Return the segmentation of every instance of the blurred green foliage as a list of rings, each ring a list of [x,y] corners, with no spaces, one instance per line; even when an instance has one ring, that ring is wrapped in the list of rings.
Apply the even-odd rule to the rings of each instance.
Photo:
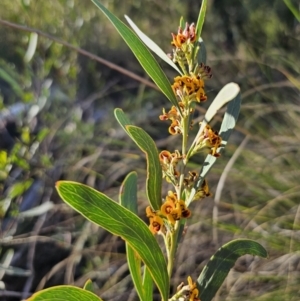
[[[20,114],[13,115],[12,121],[16,128],[9,148],[2,145],[4,140],[0,140],[0,201],[6,209],[1,211],[2,221],[1,240],[10,235],[12,239],[23,238],[25,243],[18,245],[1,241],[2,253],[12,247],[21,260],[12,261],[11,267],[23,267],[28,257],[22,246],[29,246],[33,230],[48,238],[49,242],[38,242],[35,248],[35,255],[27,269],[35,269],[36,275],[28,278],[7,275],[2,279],[8,291],[32,292],[38,287],[74,282],[81,287],[86,277],[92,278],[98,286],[97,290],[105,300],[134,300],[134,292],[129,299],[131,284],[126,272],[123,242],[109,236],[100,229],[86,228],[82,220],[62,206],[57,195],[53,193],[54,181],[61,179],[75,180],[86,183],[113,196],[122,179],[130,170],[137,170],[142,182],[144,161],[139,152],[127,139],[113,118],[113,109],[120,106],[136,125],[142,125],[158,142],[159,147],[176,146],[176,138],[167,139],[167,126],[158,120],[162,107],[169,108],[170,104],[160,93],[43,36],[38,36],[37,47],[32,60],[25,62],[31,33],[6,26],[0,22],[0,119],[17,104],[23,108]],[[243,103],[237,129],[208,181],[214,196],[194,205],[192,221],[184,238],[190,248],[179,248],[178,266],[175,272],[176,286],[189,274],[199,275],[205,261],[220,245],[235,236],[258,239],[269,250],[270,258],[266,261],[258,261],[248,257],[241,259],[220,291],[217,300],[239,300],[275,300],[274,295],[280,295],[279,300],[297,300],[300,275],[299,236],[299,178],[300,174],[299,147],[299,95],[300,81],[299,76],[300,24],[287,2],[298,12],[298,1],[264,0],[234,0],[226,1],[216,0],[210,2],[202,34],[214,76],[206,88],[209,102],[224,84],[233,80],[240,85],[243,93]],[[49,1],[27,0],[3,0],[1,4],[0,19],[37,29],[90,52],[140,75],[146,76],[127,47],[109,23],[89,0],[57,0]],[[124,14],[129,15],[135,23],[167,52],[171,51],[171,32],[177,32],[180,15],[190,22],[194,21],[200,7],[197,1],[176,1],[140,0],[130,1],[102,0],[103,4],[122,19]],[[20,212],[37,206],[50,200],[58,207],[49,211],[41,227],[36,230],[43,215],[22,219],[17,217]],[[66,264],[51,278],[47,272],[73,252],[79,238],[84,239],[80,258],[75,256],[73,264]],[[234,161],[223,180],[225,185],[220,185],[219,180],[228,161],[235,153]],[[176,75],[162,62],[171,80]],[[0,295],[3,300],[21,300],[7,295]],[[107,273],[107,266],[114,262],[114,270]],[[212,212],[217,209],[219,213],[212,223]],[[39,183],[39,189],[32,195],[35,183]],[[202,237],[197,237],[197,229],[202,229]],[[195,117],[204,112],[200,107]],[[217,196],[219,206],[213,206]],[[41,281],[46,274],[50,280]],[[244,148],[240,144],[247,138]],[[29,278],[32,284],[25,286]]]

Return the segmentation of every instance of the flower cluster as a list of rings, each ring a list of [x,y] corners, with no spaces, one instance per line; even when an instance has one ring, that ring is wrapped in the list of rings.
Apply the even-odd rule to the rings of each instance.
[[[199,138],[194,149],[192,154],[198,153],[199,152],[204,149],[209,149],[209,153],[213,156],[217,157],[221,156],[217,152],[217,151],[221,144],[222,140],[217,131],[215,131],[208,125],[206,125],[204,130],[202,134]]]
[[[172,229],[176,221],[180,220],[182,218],[187,218],[191,216],[191,212],[186,206],[185,201],[178,199],[177,194],[171,191],[169,191],[164,203],[162,205],[160,209],[161,210],[153,211],[149,205],[146,209],[146,215],[149,219],[150,223],[149,228],[153,234],[160,233],[165,233],[166,229]]]
[[[204,82],[200,75],[197,75],[193,74],[190,76],[186,75],[180,76],[175,77],[174,82],[175,83],[171,86],[175,94],[183,103],[188,105],[192,102],[195,101],[199,102],[203,102],[207,100],[207,96],[205,95],[204,86]]]
[[[178,100],[177,104],[173,105],[169,111],[163,110],[162,114],[159,116],[160,120],[170,120],[169,133],[172,135],[181,134],[187,143],[188,132],[193,122],[191,119],[196,103],[201,103],[207,100],[207,96],[205,92],[205,80],[212,78],[211,67],[197,61],[197,53],[199,49],[195,27],[195,25],[186,23],[185,28],[179,27],[177,34],[172,34],[173,55],[171,55],[172,60],[181,67],[183,74],[175,77],[172,86],[173,91]],[[189,196],[193,188],[199,180],[199,176],[196,172],[190,171],[187,176],[184,175],[186,162],[187,163],[186,159],[199,152],[209,149],[210,154],[214,156],[218,156],[217,150],[220,145],[222,140],[216,131],[213,131],[208,124],[196,143],[194,148],[189,157],[186,156],[186,149],[184,146],[182,154],[177,150],[172,153],[167,150],[160,151],[159,159],[162,169],[163,177],[174,186],[176,193],[170,191],[160,209],[156,211],[152,210],[151,207],[147,207],[146,212],[150,222],[150,229],[152,233],[166,233],[170,230],[172,230],[175,223],[182,218],[188,218],[191,214],[190,210],[188,209],[184,199]],[[198,188],[192,200],[201,199],[210,195],[209,188],[206,180],[204,179],[200,188]]]
[[[181,113],[175,106],[172,106],[171,110],[167,113],[166,113],[164,108],[163,110],[163,114],[159,116],[160,120],[171,120],[171,124],[169,128],[169,133],[172,135],[174,135],[182,133],[183,129]],[[182,103],[179,103],[179,108],[180,106],[181,112],[184,108],[184,107]]]
[[[170,151],[164,150],[159,155],[159,157],[160,163],[162,167],[163,177],[166,178],[167,182],[174,183],[172,184],[177,185],[179,176],[180,174],[176,167],[178,163],[182,158],[182,157],[177,149],[174,153],[172,153],[168,152]]]
[[[177,35],[172,33],[172,37],[173,39],[171,43],[174,47],[172,57],[174,62],[179,64],[182,68],[184,63],[185,64],[191,65],[192,61],[192,57],[194,45],[193,45],[196,41],[196,37],[195,26],[193,22],[190,26],[187,22],[184,29],[183,30],[180,26],[178,29]]]
[[[193,282],[191,277],[189,275],[187,279],[188,280],[188,284],[186,285],[184,285],[183,281],[177,288],[177,292],[174,299],[178,300],[191,301],[202,301],[198,298],[199,292],[199,291],[195,282]]]

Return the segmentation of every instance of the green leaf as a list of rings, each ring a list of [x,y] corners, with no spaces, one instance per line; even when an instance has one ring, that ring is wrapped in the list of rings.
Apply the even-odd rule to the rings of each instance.
[[[235,83],[228,83],[221,89],[209,107],[205,115],[204,122],[206,123],[205,125],[210,122],[220,108],[221,108],[227,103],[232,100],[236,98],[236,97],[240,91],[240,87]]]
[[[122,127],[127,134],[129,135],[128,131],[127,130],[127,125],[133,125],[127,116],[123,111],[122,109],[118,108],[117,107],[114,111],[114,113],[115,117],[118,122]]]
[[[151,137],[142,129],[138,127],[132,125],[132,124],[128,118],[121,109],[115,109],[114,113],[117,120],[122,127],[125,131],[137,145],[146,155],[147,163],[147,174],[146,187],[148,199],[152,208],[156,210],[160,209],[162,202],[161,194],[162,180],[162,172],[157,149],[155,143]]]
[[[251,240],[241,239],[237,239],[226,244],[219,249],[211,258],[207,265],[205,266],[197,280],[197,286],[200,292],[199,298],[203,301],[211,301],[214,296],[222,284],[230,270],[234,265],[236,260],[241,256],[247,254],[259,256],[265,258],[268,256],[266,251],[260,244],[256,242]]]
[[[153,281],[151,277],[151,275],[148,269],[146,268],[144,269],[143,282],[143,288],[144,292],[145,300],[153,300]]]
[[[219,133],[222,139],[222,143],[216,152],[221,153],[225,147],[232,132],[236,124],[239,115],[241,104],[241,94],[238,92],[234,99],[231,100],[228,105],[221,126]],[[216,163],[217,158],[211,155],[207,155],[203,164],[201,170],[199,174],[199,178],[191,192],[186,205],[189,205],[193,198],[196,192],[202,184],[204,179],[212,167]]]
[[[135,214],[139,213],[138,212],[137,199],[137,176],[136,172],[132,172],[127,175],[122,184],[120,190],[119,196],[119,200],[120,204]],[[141,270],[141,259],[137,254],[130,246],[126,241],[126,249],[127,261],[132,279],[138,295],[141,301],[146,300],[144,296],[142,281]]]
[[[91,279],[88,279],[85,283],[83,289],[89,291],[93,293],[95,293],[94,291],[94,287],[93,283]]]
[[[183,17],[184,16],[181,16],[179,24],[179,27],[183,29],[185,26],[185,21]]]
[[[119,200],[120,204],[132,212],[137,215],[138,211],[137,200],[137,174],[136,172],[132,172],[127,175],[122,184],[120,188],[119,196]]]
[[[207,0],[202,0],[202,2],[196,26],[196,34],[198,42],[201,35],[204,22],[205,18],[206,11],[207,5]]]
[[[127,44],[140,63],[144,70],[145,70],[155,83],[165,95],[169,99],[173,105],[178,106],[177,102],[176,97],[171,87],[171,85],[167,77],[151,53],[147,48],[135,34],[119,19],[108,10],[97,0],[92,0],[93,3],[101,10],[114,26]]]
[[[159,155],[155,143],[149,135],[142,129],[138,127],[134,126],[127,126],[127,130],[129,134],[142,151],[146,154],[147,166],[147,176],[146,185],[147,195],[149,202],[151,206],[154,210],[159,210],[162,204],[161,190],[162,186],[162,171],[161,166],[159,160]]]
[[[199,48],[198,57],[198,62],[201,63],[206,64],[206,57],[207,59],[206,48],[204,42],[201,37],[200,37],[198,41],[198,45],[200,49]]]
[[[27,301],[83,301],[103,301],[103,300],[90,291],[82,289],[77,287],[65,285],[61,285],[63,286],[58,286],[45,289],[34,294],[29,298],[28,297]]]
[[[176,65],[164,51],[152,40],[139,29],[136,25],[129,17],[125,15],[126,20],[134,31],[145,44],[150,50],[151,50],[158,56],[168,64],[175,69],[178,73],[182,75],[182,73],[178,67]]]
[[[117,203],[102,193],[90,187],[79,183],[67,181],[58,181],[56,185],[57,190],[62,199],[79,213],[89,220],[95,223],[115,235],[122,237],[138,255],[148,268],[150,273],[160,292],[163,300],[167,301],[169,290],[169,282],[165,258],[156,240],[146,224],[135,214]]]

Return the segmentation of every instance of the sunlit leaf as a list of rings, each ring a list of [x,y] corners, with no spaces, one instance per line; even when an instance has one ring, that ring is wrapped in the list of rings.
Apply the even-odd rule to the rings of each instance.
[[[34,55],[35,54],[38,40],[38,34],[33,32],[31,34],[30,32],[29,42],[27,50],[24,57],[24,61],[27,63],[30,62]]]
[[[120,20],[108,10],[97,0],[91,0],[106,16],[112,23],[138,60],[143,68],[148,74],[152,79],[158,87],[172,103],[173,105],[178,106],[176,98],[169,81],[167,77],[151,53],[147,48],[135,34]]]
[[[139,29],[136,25],[129,17],[125,15],[125,17],[127,21],[131,27],[139,37],[145,44],[150,50],[151,50],[158,56],[172,67],[180,74],[182,75],[182,73],[176,65],[162,49],[152,40]]]
[[[240,91],[240,90],[239,86],[235,83],[228,83],[221,89],[209,107],[206,113],[204,119],[206,123],[210,122],[220,108],[221,108],[227,103],[232,100],[237,96]]]
[[[156,240],[146,224],[135,214],[117,203],[102,193],[90,187],[79,183],[67,181],[60,181],[56,183],[57,191],[63,200],[87,219],[93,222],[115,235],[122,237],[138,255],[148,268],[150,273],[160,292],[163,300],[168,300],[169,281],[165,259],[159,246]]]
[[[38,292],[34,294],[29,298],[28,297],[27,301],[79,301],[102,301],[102,299],[97,296],[93,293],[87,290],[82,289],[77,287],[65,285],[61,285],[63,286],[58,286],[45,289]]]
[[[197,280],[197,284],[200,294],[199,298],[203,301],[211,301],[214,296],[222,284],[230,270],[234,265],[237,259],[241,256],[248,254],[258,256],[265,258],[268,256],[266,250],[258,243],[254,241],[250,240],[243,239],[239,239],[230,242],[222,246],[210,259],[207,265],[205,266]]]

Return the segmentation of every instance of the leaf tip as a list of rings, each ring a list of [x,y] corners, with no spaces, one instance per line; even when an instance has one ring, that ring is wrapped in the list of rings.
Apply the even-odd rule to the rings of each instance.
[[[55,184],[55,188],[58,189],[60,185],[62,182],[63,181],[57,181]]]

